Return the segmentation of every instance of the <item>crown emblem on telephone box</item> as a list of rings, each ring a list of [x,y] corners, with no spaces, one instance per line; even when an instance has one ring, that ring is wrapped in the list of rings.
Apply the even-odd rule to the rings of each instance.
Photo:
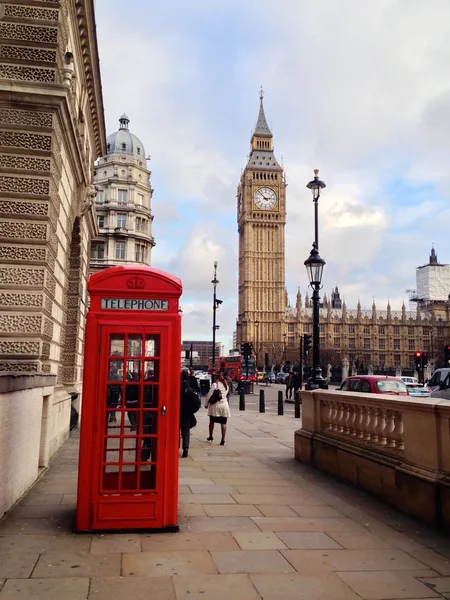
[[[145,280],[139,277],[135,276],[127,280],[126,284],[129,289],[144,289],[146,285]]]

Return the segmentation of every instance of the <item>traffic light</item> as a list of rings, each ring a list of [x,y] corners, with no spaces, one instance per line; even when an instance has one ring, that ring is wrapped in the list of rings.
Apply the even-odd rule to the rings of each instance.
[[[243,342],[245,343],[242,343],[240,348],[241,354],[244,358],[248,358],[253,352],[253,348],[252,343],[248,342]]]
[[[446,365],[450,364],[450,345],[446,345],[444,348],[444,355],[445,363]]]
[[[422,369],[423,363],[423,359],[422,352],[418,351],[414,353],[415,368],[418,370]]]
[[[304,334],[303,337],[303,350],[305,357],[306,357],[308,353],[312,346],[312,335],[310,334]]]

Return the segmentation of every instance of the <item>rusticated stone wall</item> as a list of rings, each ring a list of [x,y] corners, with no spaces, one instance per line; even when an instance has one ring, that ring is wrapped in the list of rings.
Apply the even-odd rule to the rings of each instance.
[[[71,400],[68,392],[81,390],[85,306],[82,297],[86,284],[89,241],[96,231],[95,214],[90,206],[93,160],[105,152],[104,124],[93,6],[89,0],[13,0],[0,3],[0,378],[4,385],[0,394],[0,407],[10,421],[2,436],[2,451],[7,453],[6,468],[0,470],[0,489],[8,491],[5,497],[0,494],[0,514],[15,502],[36,477],[38,465],[43,466],[68,436]],[[26,453],[14,451],[18,439],[27,441]],[[27,374],[25,388],[15,386]],[[42,373],[51,383],[42,388]]]

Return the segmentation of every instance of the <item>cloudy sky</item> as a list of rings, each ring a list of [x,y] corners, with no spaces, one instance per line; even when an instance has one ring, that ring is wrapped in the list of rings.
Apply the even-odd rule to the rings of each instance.
[[[258,114],[260,85],[265,89],[265,112],[274,135],[275,155],[284,164],[287,178],[286,275],[289,294],[293,304],[298,285],[305,296],[307,283],[304,265],[313,237],[313,205],[306,185],[316,167],[327,184],[320,201],[320,250],[327,263],[324,273],[325,292],[338,284],[350,308],[360,299],[363,309],[375,302],[384,309],[389,297],[393,309],[400,308],[406,289],[415,287],[415,267],[425,263],[434,242],[440,262],[450,262],[447,226],[450,222],[450,4],[449,0],[194,0],[133,1],[97,0],[97,21],[107,133],[118,129],[118,116],[125,111],[131,119],[130,128],[143,141],[152,174],[155,247],[151,264],[179,276],[183,282],[183,338],[210,339],[213,261],[219,261],[218,295],[224,302],[218,314],[221,341],[229,347],[237,311],[237,254],[236,187],[248,153],[251,134]]]

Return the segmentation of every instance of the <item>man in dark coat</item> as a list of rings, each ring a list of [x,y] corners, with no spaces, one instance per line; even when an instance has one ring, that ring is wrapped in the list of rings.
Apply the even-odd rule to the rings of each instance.
[[[187,459],[190,443],[190,431],[191,427],[195,426],[196,422],[194,414],[199,408],[201,404],[200,398],[197,392],[190,386],[190,376],[188,370],[183,370],[181,374],[180,399],[180,426],[182,446],[182,457]]]

